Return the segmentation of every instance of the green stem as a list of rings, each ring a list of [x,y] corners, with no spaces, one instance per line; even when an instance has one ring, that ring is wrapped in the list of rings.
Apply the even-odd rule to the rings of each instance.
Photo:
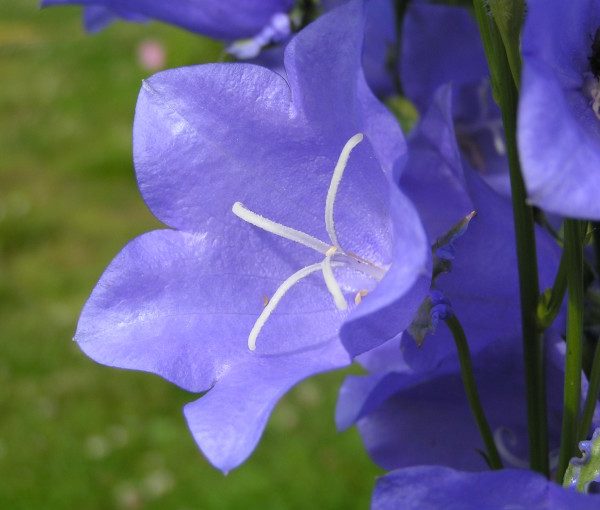
[[[402,53],[402,36],[403,24],[409,0],[395,0],[394,6],[395,14],[395,26],[397,41],[390,61],[386,63],[387,70],[391,73],[397,94],[403,95],[403,88],[401,80],[401,76],[399,71],[400,67],[400,61]]]
[[[588,389],[581,422],[579,428],[578,440],[583,440],[587,439],[587,436],[592,423],[593,416],[600,393],[600,339],[596,344],[594,357],[593,359]]]
[[[600,393],[600,337],[596,343],[595,350],[590,372],[590,376],[587,394],[579,430],[578,440],[585,440],[590,429],[594,413]],[[600,222],[592,222],[593,232],[593,239],[595,255],[595,268],[597,277],[600,278]]]
[[[564,398],[564,403],[559,461],[556,479],[562,481],[570,459],[576,452],[581,395],[582,348],[583,340],[583,300],[584,296],[583,279],[583,255],[581,230],[579,221],[566,219],[565,224],[565,247],[567,270],[568,300],[567,311],[567,328],[566,339],[567,345],[565,369]]]
[[[501,107],[508,155],[518,265],[523,344],[527,399],[530,464],[532,469],[549,476],[544,362],[542,338],[537,326],[537,310],[539,295],[538,275],[533,210],[526,202],[526,193],[518,156],[516,137],[516,129],[518,93],[505,52],[503,43],[493,19],[489,17],[483,0],[473,0],[474,8],[489,66],[494,96]]]
[[[538,307],[538,325],[541,330],[547,329],[554,321],[560,310],[566,292],[567,286],[566,256],[564,250],[561,258],[559,267],[552,288],[542,295]]]
[[[502,469],[503,465],[495,443],[491,429],[485,415],[479,396],[474,376],[471,358],[468,343],[463,329],[457,317],[453,315],[445,321],[454,338],[458,353],[460,363],[462,379],[469,405],[478,427],[487,451],[487,458],[492,469]]]
[[[595,267],[596,275],[600,280],[600,222],[592,222],[593,240],[594,249],[595,257]]]

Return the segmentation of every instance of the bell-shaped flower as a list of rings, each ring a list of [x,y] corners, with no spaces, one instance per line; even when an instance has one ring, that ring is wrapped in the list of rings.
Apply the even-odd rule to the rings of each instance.
[[[457,103],[469,110],[461,95],[461,89],[481,82],[489,73],[478,29],[474,19],[466,9],[429,3],[422,0],[412,1],[407,8],[402,27],[402,51],[400,77],[405,94],[417,107],[420,112],[426,112],[438,88],[450,82],[456,92],[455,96],[454,115],[459,116],[464,113],[457,107]]]
[[[151,211],[171,229],[153,231],[130,242],[108,267],[84,308],[75,337],[84,353],[103,364],[155,373],[189,391],[208,393],[184,408],[194,438],[210,461],[225,472],[239,465],[253,450],[278,399],[294,384],[312,374],[348,365],[350,358],[397,336],[410,322],[429,285],[429,253],[426,238],[413,206],[391,180],[392,169],[403,161],[406,146],[396,121],[368,90],[361,68],[363,3],[353,1],[311,24],[288,44],[285,57],[286,77],[251,64],[214,64],[164,71],[144,82],[137,105],[134,129],[134,159],[140,191]]]
[[[522,359],[517,264],[510,202],[490,188],[474,170],[462,167],[452,119],[450,88],[439,89],[429,110],[410,137],[408,162],[400,182],[417,207],[435,251],[434,283],[426,312],[430,314],[429,323],[420,316],[416,322],[424,334],[419,336],[414,323],[404,336],[358,358],[369,371],[369,376],[347,378],[341,391],[337,412],[338,427],[345,428],[357,422],[367,448],[375,461],[387,469],[425,463],[443,464],[462,469],[485,469],[486,463],[478,451],[482,446],[463,388],[455,344],[448,328],[435,324],[454,313],[464,328],[469,345],[483,405],[495,434],[500,452],[507,464],[519,466],[527,459],[527,422]],[[563,344],[554,337],[548,344],[548,386],[552,446],[558,445],[562,404]],[[540,229],[538,235],[540,277],[543,284],[549,285],[558,266],[559,249],[548,235]],[[470,220],[446,245],[436,242],[462,218]]]
[[[534,204],[545,210],[565,216],[600,220],[600,203],[598,196],[600,183],[600,0],[583,0],[575,2],[565,2],[561,0],[532,0],[527,2],[528,11],[523,30],[522,41],[523,70],[518,122],[518,138],[522,168],[529,199]]]
[[[423,115],[427,112],[439,87],[451,83],[453,90],[453,103],[452,114],[464,166],[476,170],[490,186],[505,196],[510,196],[510,184],[501,114],[492,96],[488,69],[480,35],[475,20],[468,10],[462,8],[431,4],[421,1],[410,3],[405,15],[402,33],[401,81],[406,94]]]
[[[485,470],[489,468],[482,453],[485,449],[465,394],[457,356],[450,356],[437,368],[427,371],[416,371],[405,364],[397,341],[367,354],[361,362],[372,372],[366,376],[349,376],[342,387],[337,411],[338,428],[345,429],[356,422],[369,455],[379,465],[387,470],[423,464],[438,464],[465,470]],[[505,467],[528,468],[528,444],[526,400],[522,347],[519,337],[507,337],[488,346],[473,357],[473,368],[482,405],[491,428],[496,446]],[[562,387],[564,376],[564,343],[558,335],[547,335],[547,381],[549,440],[551,452],[550,463],[555,468],[560,437],[562,409]],[[435,341],[435,335],[424,341]]]
[[[255,37],[272,24],[273,17],[279,14],[287,14],[295,4],[294,0],[166,0],[42,0],[42,7],[72,4],[84,6],[84,21],[88,30],[97,31],[114,19],[121,18],[130,21],[142,21],[146,19],[154,19],[183,28],[192,32],[227,41]]]
[[[397,70],[397,54],[399,50],[396,23],[395,0],[365,0],[365,37],[363,57],[363,67],[367,81],[372,90],[380,97],[395,93]],[[322,9],[326,12],[342,4],[348,0],[321,0]]]
[[[470,473],[439,466],[421,466],[396,470],[379,479],[374,492],[371,506],[372,510],[425,510],[443,509],[478,510],[506,510],[513,509],[542,510],[594,510],[600,507],[600,496],[579,494],[565,489],[537,473],[525,470],[509,469],[491,472]]]
[[[450,301],[465,330],[474,353],[498,339],[518,337],[521,333],[517,266],[514,227],[510,200],[492,189],[472,166],[464,165],[465,159],[459,150],[452,108],[451,88],[447,86],[439,89],[430,108],[409,138],[408,162],[399,182],[417,208],[424,224],[431,246],[470,212],[476,211],[465,233],[453,243],[452,268],[437,278],[436,286]],[[406,334],[403,340],[404,357],[412,367],[433,368],[456,349],[451,336],[443,327],[431,341],[418,346]],[[561,251],[553,239],[543,229],[537,229],[540,287],[544,289],[552,286]]]

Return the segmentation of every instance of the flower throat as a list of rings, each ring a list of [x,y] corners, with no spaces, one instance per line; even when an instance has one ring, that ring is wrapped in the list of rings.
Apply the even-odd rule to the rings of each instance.
[[[292,241],[312,249],[324,256],[322,261],[302,268],[286,279],[277,289],[271,298],[267,301],[263,310],[259,316],[249,334],[248,341],[248,348],[253,351],[256,347],[256,341],[262,329],[285,294],[299,281],[316,272],[322,272],[325,285],[338,310],[346,310],[348,305],[333,271],[334,268],[347,267],[356,270],[377,282],[383,278],[385,270],[351,252],[344,250],[339,241],[335,227],[334,208],[337,193],[352,150],[363,140],[363,133],[358,133],[351,137],[343,147],[334,170],[326,197],[324,221],[329,238],[329,243],[305,233],[269,219],[247,208],[240,202],[233,203],[232,212],[241,219],[265,231]],[[354,302],[358,305],[368,292],[364,289],[359,289],[354,296]]]

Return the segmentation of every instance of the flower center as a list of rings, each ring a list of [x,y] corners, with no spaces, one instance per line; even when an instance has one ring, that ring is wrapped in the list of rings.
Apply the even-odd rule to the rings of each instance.
[[[282,283],[268,301],[249,334],[248,341],[248,348],[253,351],[256,347],[256,341],[262,329],[284,295],[297,283],[308,276],[316,272],[322,272],[325,285],[333,300],[338,310],[346,310],[348,305],[333,271],[334,268],[348,267],[359,272],[376,281],[380,281],[385,274],[386,270],[351,252],[344,250],[339,241],[335,227],[334,214],[334,206],[339,187],[352,150],[363,140],[363,133],[358,133],[351,137],[343,147],[334,170],[326,198],[325,207],[325,226],[331,243],[324,242],[317,238],[303,232],[271,220],[252,211],[239,202],[233,203],[232,212],[241,219],[261,229],[310,248],[324,256],[322,261],[302,268],[293,274]],[[359,304],[368,292],[364,289],[359,289],[354,298],[354,303]]]

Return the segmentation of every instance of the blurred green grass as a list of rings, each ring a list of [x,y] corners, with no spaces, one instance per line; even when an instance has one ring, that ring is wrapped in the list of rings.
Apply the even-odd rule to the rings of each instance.
[[[355,431],[337,435],[332,416],[342,373],[328,374],[304,382],[280,403],[254,456],[244,465],[225,477],[207,464],[188,433],[180,408],[194,397],[151,375],[126,372],[98,366],[81,354],[71,340],[80,308],[103,269],[128,239],[158,225],[138,195],[131,165],[130,130],[140,80],[149,74],[137,64],[136,47],[148,37],[160,41],[167,48],[167,68],[221,58],[221,46],[166,26],[117,24],[96,36],[86,36],[81,29],[78,8],[58,8],[39,11],[35,0],[0,0],[0,507],[14,510],[53,509],[306,509],[366,508],[377,471],[365,454]]]

